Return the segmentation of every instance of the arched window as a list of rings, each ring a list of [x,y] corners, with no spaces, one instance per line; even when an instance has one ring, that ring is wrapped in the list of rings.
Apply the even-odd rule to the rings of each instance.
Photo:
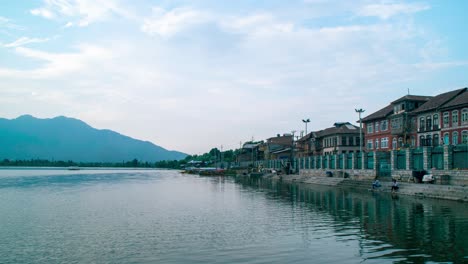
[[[398,138],[398,146],[399,148],[403,147],[403,140],[400,136],[400,138]]]
[[[458,126],[458,110],[454,110],[453,112],[452,110],[452,126]]]
[[[435,129],[439,129],[439,116],[438,114],[434,114],[433,117],[433,128]]]
[[[432,146],[432,139],[431,135],[427,135],[426,140],[426,146]]]
[[[426,128],[427,130],[431,130],[432,128],[432,117],[433,116],[429,115],[426,117]]]
[[[375,149],[379,149],[379,139],[376,139],[375,142]]]
[[[439,140],[440,142],[439,136],[438,134],[434,134],[433,137],[433,146],[437,146],[440,144]]]
[[[463,125],[464,124],[468,124],[468,108],[463,108],[465,109],[462,109],[461,120]]]
[[[444,141],[443,139],[444,145],[449,145],[449,135],[450,134],[446,133],[444,135]]]
[[[420,117],[419,122],[419,131],[425,131],[425,119],[424,117]]]
[[[466,131],[462,131],[462,144],[468,144],[468,131],[464,130]]]
[[[458,143],[458,132],[454,131],[456,132],[453,132],[452,137],[452,143],[453,145],[457,145]]]
[[[395,150],[397,149],[397,139],[395,138],[393,138],[392,143],[392,149]]]
[[[425,146],[425,136],[421,135],[419,139],[419,146]]]
[[[444,128],[449,127],[449,112],[444,112],[443,117],[443,126]]]

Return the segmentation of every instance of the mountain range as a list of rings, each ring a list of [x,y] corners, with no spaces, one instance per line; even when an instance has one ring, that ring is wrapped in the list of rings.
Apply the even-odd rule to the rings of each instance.
[[[187,154],[180,152],[167,150],[150,142],[135,139],[107,129],[100,130],[92,127],[80,120],[61,116],[49,119],[39,119],[27,114],[14,119],[8,119],[0,118],[0,159],[28,160],[33,159],[61,160],[66,161],[71,160],[77,162],[116,162],[129,161],[135,159],[142,161],[152,162],[164,160],[179,160],[185,158]]]

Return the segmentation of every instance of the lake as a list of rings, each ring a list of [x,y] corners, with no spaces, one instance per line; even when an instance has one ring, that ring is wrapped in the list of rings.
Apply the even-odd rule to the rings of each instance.
[[[270,180],[229,177],[202,177],[164,170],[114,170],[110,169],[69,171],[65,169],[0,169],[0,263],[363,263],[457,263],[468,262],[468,203],[399,196],[383,193],[362,192],[328,187],[287,184]]]

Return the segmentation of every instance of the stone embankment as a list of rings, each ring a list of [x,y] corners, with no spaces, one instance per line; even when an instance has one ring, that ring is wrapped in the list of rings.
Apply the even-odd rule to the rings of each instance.
[[[468,186],[439,185],[426,183],[419,183],[399,182],[399,190],[395,193],[406,195],[431,198],[453,200],[465,202],[468,202]],[[319,177],[299,175],[277,175],[270,178],[287,182],[294,182],[299,183],[332,186],[339,188],[346,188],[360,190],[370,190],[377,192],[391,192],[391,181],[381,181],[382,186],[374,190],[372,190],[372,180],[359,180],[346,178],[332,177]]]

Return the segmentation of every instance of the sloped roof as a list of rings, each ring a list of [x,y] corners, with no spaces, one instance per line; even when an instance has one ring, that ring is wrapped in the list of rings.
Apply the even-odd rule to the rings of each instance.
[[[390,103],[392,103],[393,104],[407,100],[414,101],[427,101],[431,99],[432,97],[433,96],[429,96],[413,95],[406,95],[402,97]]]
[[[393,105],[389,105],[369,115],[362,119],[362,122],[365,122],[377,119],[385,118],[393,113]]]
[[[465,88],[460,90],[464,90],[461,94],[457,95],[454,99],[443,106],[445,108],[454,107],[464,105],[468,105],[468,88]]]
[[[427,102],[422,105],[414,111],[412,112],[416,113],[420,113],[433,110],[439,108],[443,106],[447,106],[448,104],[447,103],[450,102],[450,104],[452,104],[451,100],[460,94],[467,90],[467,88],[464,88],[456,90],[440,94],[434,97]],[[462,100],[458,100],[456,101],[460,101]]]
[[[347,123],[340,124],[339,126],[336,126],[324,129],[317,132],[316,131],[316,136],[318,137],[322,137],[335,134],[342,134],[355,133],[359,133],[359,127],[353,125],[347,122]]]

